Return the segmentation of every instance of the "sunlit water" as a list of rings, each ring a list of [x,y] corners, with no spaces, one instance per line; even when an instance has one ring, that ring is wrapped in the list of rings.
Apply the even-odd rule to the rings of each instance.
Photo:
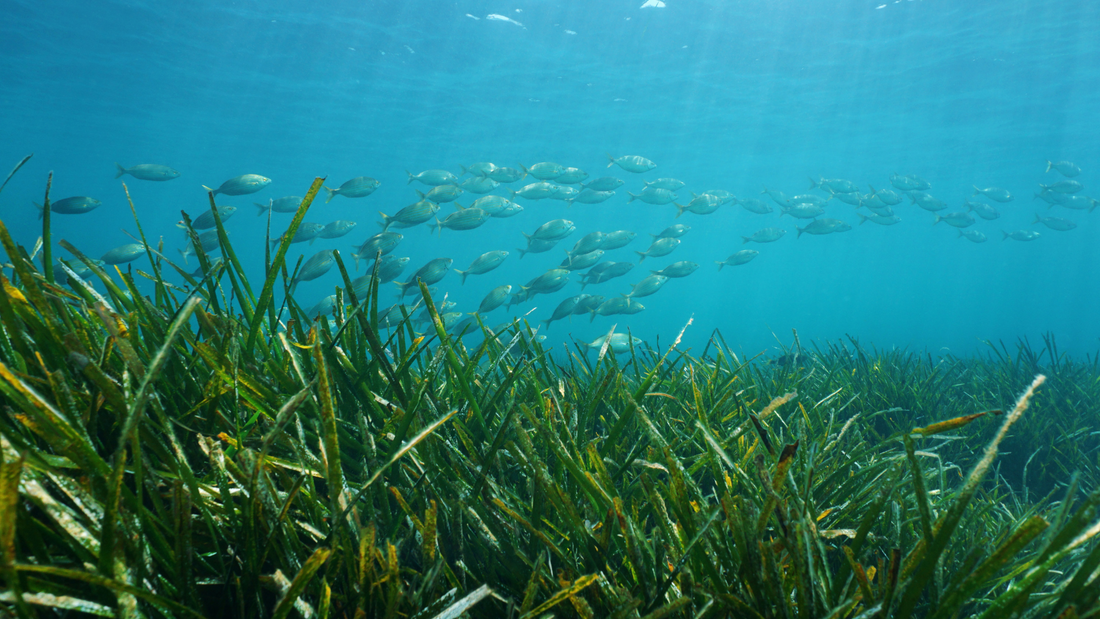
[[[616,325],[648,340],[667,342],[694,316],[685,340],[698,351],[715,328],[733,348],[752,354],[790,340],[792,327],[806,344],[854,336],[867,345],[967,354],[992,341],[1054,333],[1063,349],[1082,353],[1097,349],[1100,311],[1100,212],[1071,211],[1032,199],[1039,186],[1062,178],[1045,170],[1048,158],[1079,164],[1085,194],[1100,197],[1100,5],[1082,2],[747,2],[666,0],[665,8],[639,8],[643,0],[580,2],[495,1],[491,2],[71,2],[8,0],[0,25],[0,137],[4,170],[32,151],[36,155],[0,195],[0,218],[28,248],[41,233],[31,201],[40,203],[48,170],[55,171],[53,198],[87,194],[105,205],[84,216],[54,216],[54,234],[97,256],[137,233],[113,164],[163,163],[182,172],[178,179],[158,184],[125,177],[147,235],[163,236],[173,258],[184,240],[175,225],[183,208],[195,216],[207,201],[202,188],[243,173],[262,173],[274,182],[258,194],[217,200],[240,208],[226,227],[254,280],[262,281],[264,223],[251,203],[305,192],[314,176],[327,176],[332,187],[359,174],[382,180],[374,196],[314,204],[307,221],[356,220],[359,226],[346,238],[293,246],[289,258],[337,247],[349,263],[351,249],[377,230],[378,211],[392,213],[417,199],[404,172],[490,161],[509,167],[549,160],[627,181],[616,197],[600,206],[519,200],[525,213],[466,232],[408,229],[396,254],[413,257],[406,276],[433,257],[451,257],[460,269],[485,250],[512,250],[503,267],[462,284],[453,272],[438,286],[464,311],[473,311],[487,290],[504,283],[520,284],[560,262],[575,240],[591,230],[632,229],[640,236],[605,258],[634,261],[654,233],[677,221],[694,228],[670,256],[646,260],[628,276],[584,290],[608,296],[624,293],[645,275],[679,259],[699,262],[700,270],[641,300],[648,309],[634,316],[574,317],[546,329],[549,344],[594,339]],[[893,172],[918,175],[932,182],[931,193],[957,211],[976,185],[1008,188],[1016,200],[997,206],[1002,218],[975,224],[990,240],[975,245],[909,202],[894,208],[903,221],[890,228],[858,223],[853,207],[832,200],[826,214],[854,225],[850,233],[796,238],[795,220],[727,205],[712,215],[675,217],[675,207],[626,202],[645,180],[671,176],[687,182],[679,201],[710,188],[755,198],[766,184],[792,195],[807,192],[810,177],[842,178],[885,189]],[[550,253],[518,257],[524,233],[560,216],[575,221],[578,231]],[[539,321],[580,287],[573,285],[512,309]],[[607,153],[644,155],[659,166],[642,176],[606,168]],[[296,295],[307,308],[340,283],[337,271],[300,286]],[[774,245],[742,245],[741,236],[772,225],[789,231]],[[717,270],[714,263],[745,247],[762,252],[751,264]],[[1032,223],[1037,213],[1071,219],[1077,228],[1063,233]],[[1002,231],[1041,231],[1035,242],[1002,241]],[[484,319],[492,326],[513,316],[502,308]],[[273,226],[287,225],[291,215],[275,215]]]

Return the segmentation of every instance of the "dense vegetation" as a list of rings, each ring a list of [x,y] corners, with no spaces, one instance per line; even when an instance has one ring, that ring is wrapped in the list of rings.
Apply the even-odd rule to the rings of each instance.
[[[51,266],[48,203],[44,223],[44,268],[0,226],[8,260],[0,302],[0,615],[420,617],[817,617],[1100,616],[1096,509],[1100,501],[1100,365],[1059,355],[1054,343],[991,346],[986,357],[934,359],[914,352],[868,350],[855,341],[807,350],[796,339],[779,357],[741,359],[715,333],[705,350],[654,349],[545,351],[526,324],[456,337],[438,319],[422,334],[407,320],[395,329],[379,329],[377,288],[357,300],[342,261],[337,262],[345,283],[335,318],[309,321],[287,293],[295,269],[284,266],[288,239],[268,259],[269,275],[256,296],[219,224],[224,261],[214,264],[199,250],[206,276],[198,281],[150,249],[151,272],[104,270],[62,240],[72,259],[91,267],[102,293],[68,271],[64,287]],[[321,184],[315,183],[291,225],[289,240]],[[189,284],[182,288],[163,279],[172,268]],[[135,278],[150,280],[153,295],[140,294]]]

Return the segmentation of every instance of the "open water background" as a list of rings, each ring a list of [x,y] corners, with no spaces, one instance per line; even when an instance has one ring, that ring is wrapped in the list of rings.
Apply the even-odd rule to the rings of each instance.
[[[1086,2],[982,1],[759,2],[668,0],[665,8],[639,8],[642,0],[573,1],[193,2],[6,0],[0,27],[0,149],[2,173],[29,152],[36,155],[0,195],[0,217],[27,248],[41,233],[31,201],[40,202],[48,170],[55,171],[53,198],[89,194],[105,204],[85,216],[54,216],[54,233],[95,256],[130,240],[121,230],[136,231],[113,164],[163,163],[182,172],[178,179],[158,184],[125,177],[147,234],[180,248],[179,209],[197,214],[207,199],[202,188],[243,173],[262,173],[274,182],[257,195],[217,199],[240,209],[226,226],[257,287],[262,280],[263,223],[251,203],[304,192],[315,176],[328,176],[331,187],[360,174],[383,181],[373,196],[314,204],[307,221],[356,220],[359,227],[342,239],[293,246],[291,257],[337,247],[350,263],[350,249],[376,231],[377,210],[392,213],[417,199],[404,173],[483,161],[512,166],[550,160],[628,181],[612,201],[593,206],[521,200],[525,213],[469,231],[430,236],[426,227],[409,229],[396,254],[413,257],[406,275],[433,257],[451,256],[460,269],[485,250],[523,247],[522,235],[548,220],[566,216],[578,225],[563,250],[588,231],[628,228],[640,234],[635,243],[606,257],[627,261],[664,227],[678,220],[694,227],[673,255],[647,260],[626,277],[584,290],[611,296],[675,260],[695,260],[702,268],[642,301],[648,309],[638,315],[554,322],[549,341],[592,340],[615,324],[651,341],[669,342],[692,315],[687,342],[698,350],[716,327],[731,345],[753,355],[798,331],[804,344],[854,336],[866,345],[966,354],[982,350],[984,342],[1054,334],[1063,350],[1094,353],[1100,340],[1100,212],[1070,211],[1031,199],[1039,185],[1062,178],[1044,171],[1047,159],[1077,162],[1086,195],[1100,195],[1100,4]],[[668,176],[686,181],[681,203],[694,191],[721,189],[756,198],[763,186],[805,194],[809,176],[847,179],[882,189],[893,172],[919,175],[956,211],[975,185],[1007,187],[1015,196],[997,221],[976,223],[990,241],[974,245],[908,202],[894,209],[904,221],[893,227],[860,226],[851,206],[832,201],[827,214],[854,224],[850,233],[795,238],[794,220],[727,207],[704,217],[625,200],[647,180]],[[460,283],[453,273],[439,285],[462,310],[472,311],[489,288],[505,283],[520,284],[562,260],[562,250],[519,259],[515,251],[499,270]],[[606,153],[643,155],[659,165],[644,176],[606,168]],[[574,285],[516,308],[538,321],[580,287]],[[306,308],[330,292],[340,279],[335,270],[296,293]],[[789,232],[771,245],[742,245],[740,237],[774,224]],[[713,263],[744,247],[761,251],[755,262],[718,271]],[[1061,233],[1032,223],[1037,212],[1073,220],[1077,229]],[[1040,230],[1035,242],[1001,241],[1001,230]],[[499,309],[485,321],[494,325],[511,316]],[[276,215],[273,226],[288,224],[291,215]],[[486,18],[500,14],[524,25]]]

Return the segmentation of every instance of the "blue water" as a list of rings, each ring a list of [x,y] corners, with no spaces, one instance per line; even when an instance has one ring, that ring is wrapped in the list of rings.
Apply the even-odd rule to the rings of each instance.
[[[396,254],[413,257],[407,275],[431,258],[447,256],[461,269],[483,251],[523,247],[522,235],[548,220],[566,216],[579,230],[551,253],[509,258],[502,268],[461,285],[453,273],[439,285],[462,310],[473,311],[486,291],[503,283],[520,284],[558,263],[575,240],[591,230],[632,229],[639,239],[606,258],[625,261],[674,220],[694,227],[673,255],[646,260],[628,276],[584,291],[612,296],[674,260],[694,260],[702,268],[642,301],[648,309],[639,314],[557,322],[546,332],[555,346],[572,337],[590,341],[614,325],[666,343],[694,316],[685,341],[698,350],[717,327],[729,344],[750,354],[773,347],[797,329],[803,343],[856,336],[863,344],[965,354],[981,349],[983,340],[1011,342],[1050,331],[1071,352],[1095,352],[1100,339],[1100,212],[1071,211],[1031,199],[1039,185],[1061,178],[1045,171],[1047,159],[1077,162],[1086,194],[1100,197],[1100,4],[1081,2],[959,2],[955,1],[757,2],[667,0],[664,8],[639,8],[643,1],[547,2],[530,0],[363,2],[76,2],[7,0],[0,29],[0,173],[32,151],[35,155],[0,195],[0,217],[27,248],[41,232],[31,201],[41,202],[47,171],[55,171],[53,198],[87,194],[105,205],[84,216],[54,216],[54,233],[96,257],[137,232],[113,164],[162,163],[181,171],[179,179],[157,184],[125,177],[146,233],[182,248],[179,209],[197,215],[207,202],[202,186],[254,172],[274,179],[261,193],[217,200],[240,208],[226,226],[247,268],[261,281],[263,224],[251,203],[304,192],[316,175],[335,185],[362,174],[383,182],[373,196],[314,204],[308,221],[355,220],[360,225],[346,238],[293,246],[290,257],[336,247],[348,259],[351,249],[377,230],[377,210],[390,213],[417,200],[404,172],[489,161],[512,166],[550,160],[628,181],[613,200],[594,206],[521,200],[525,213],[467,232],[408,229]],[[888,188],[891,173],[917,174],[933,183],[931,193],[958,210],[974,185],[1007,187],[1015,196],[995,222],[977,221],[990,241],[976,246],[907,201],[894,209],[904,221],[893,227],[859,226],[852,207],[832,200],[826,214],[854,224],[850,233],[796,238],[794,219],[727,206],[706,217],[625,200],[647,180],[668,176],[684,180],[681,203],[694,191],[726,189],[741,197],[757,197],[764,184],[797,195],[820,175]],[[606,153],[644,155],[659,166],[643,176],[607,168]],[[515,308],[538,321],[580,288],[574,285]],[[297,296],[306,308],[333,290],[340,277],[334,272],[299,287]],[[770,225],[789,231],[777,244],[742,246],[740,237]],[[755,262],[718,271],[713,263],[744,247],[761,251]],[[1037,212],[1073,220],[1078,228],[1064,233],[1031,224]],[[1037,229],[1043,236],[1034,242],[1001,241],[1002,230]],[[495,325],[512,315],[498,309],[485,322]],[[523,25],[486,18],[497,13]]]

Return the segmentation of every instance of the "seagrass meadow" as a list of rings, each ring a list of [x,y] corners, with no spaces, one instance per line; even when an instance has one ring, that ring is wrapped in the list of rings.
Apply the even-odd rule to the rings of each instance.
[[[1070,358],[1053,342],[991,343],[985,354],[964,358],[864,347],[857,340],[804,346],[795,335],[779,356],[743,358],[716,331],[702,351],[643,344],[617,355],[610,348],[547,351],[524,321],[492,333],[479,323],[466,335],[446,331],[423,284],[419,288],[434,322],[421,334],[408,319],[388,329],[379,324],[377,287],[357,299],[341,256],[336,257],[343,280],[334,319],[309,320],[288,291],[298,265],[285,263],[289,241],[321,185],[317,179],[280,243],[267,258],[266,280],[253,289],[214,210],[224,261],[213,264],[195,242],[206,276],[195,278],[150,247],[151,272],[103,268],[65,241],[64,279],[53,269],[47,187],[41,260],[0,226],[6,256],[0,299],[0,615],[166,617],[760,617],[1100,617],[1100,423],[1100,357]],[[95,276],[81,280],[66,264],[85,264]],[[186,287],[164,281],[168,271],[180,274]]]

